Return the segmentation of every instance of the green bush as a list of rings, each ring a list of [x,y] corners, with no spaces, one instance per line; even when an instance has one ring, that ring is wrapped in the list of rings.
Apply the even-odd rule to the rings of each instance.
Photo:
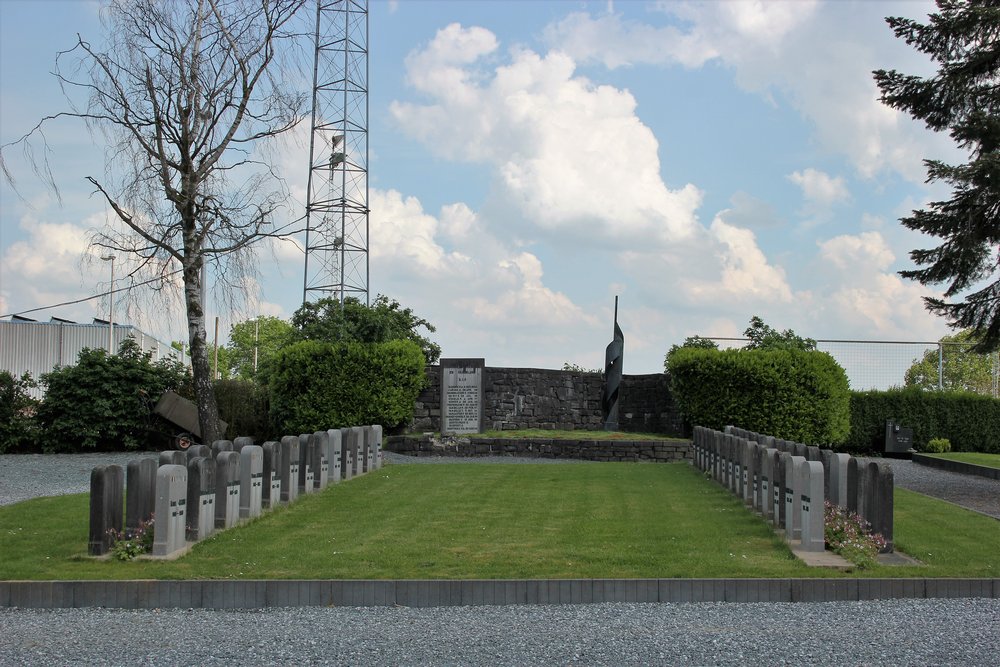
[[[951,451],[951,442],[946,438],[931,438],[920,451],[928,453],[945,453]]]
[[[57,368],[41,377],[48,390],[38,410],[38,422],[44,432],[41,450],[48,452],[73,452],[91,449],[111,451],[136,449],[149,446],[152,440],[161,438],[162,423],[152,412],[160,395],[167,389],[189,394],[190,377],[182,364],[172,360],[163,360],[153,363],[150,354],[142,352],[134,340],[130,338],[123,342],[118,355],[109,355],[103,349],[84,349],[79,355],[76,365]]]
[[[424,356],[419,345],[409,340],[393,340],[382,343],[349,343],[335,344],[318,341],[304,341],[287,346],[279,352],[268,367],[266,380],[269,390],[273,423],[283,433],[302,433],[331,428],[371,424],[392,428],[409,422],[413,416],[415,401],[426,381]]]
[[[913,446],[919,451],[934,437],[946,438],[961,451],[1000,453],[1000,400],[968,392],[928,391],[915,387],[882,391],[851,392],[851,432],[842,449],[854,452],[880,451],[884,448],[885,421],[890,420],[913,429]]]
[[[826,353],[796,349],[742,350],[719,350],[691,348],[679,348],[668,357],[672,393],[688,423],[721,430],[727,424],[803,443],[832,444],[841,442],[847,437],[850,423],[848,382],[844,370]]]
[[[276,433],[272,425],[270,417],[268,392],[266,388],[252,381],[225,379],[214,381],[214,389],[220,418],[227,423],[226,438],[231,440],[241,436],[253,437],[256,443],[261,443],[272,438]]]
[[[37,444],[38,430],[35,415],[39,402],[27,392],[38,385],[27,372],[19,378],[6,371],[0,371],[0,453],[31,450]]]

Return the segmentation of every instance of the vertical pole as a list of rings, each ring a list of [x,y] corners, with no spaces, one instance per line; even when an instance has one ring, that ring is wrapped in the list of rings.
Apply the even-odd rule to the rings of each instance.
[[[258,368],[258,354],[259,332],[259,315],[258,318],[255,322],[255,336],[254,355],[253,368],[256,375]]]
[[[219,318],[217,315],[215,318],[214,350],[214,358],[213,379],[218,379],[218,342],[219,322]]]
[[[113,301],[114,297],[114,275],[115,273],[114,268],[115,260],[114,256],[111,256],[111,282],[109,304],[109,355],[114,354],[113,335],[113,309],[114,305]]]
[[[938,389],[940,392],[943,388],[943,343],[939,342],[938,345],[939,350],[938,369]]]

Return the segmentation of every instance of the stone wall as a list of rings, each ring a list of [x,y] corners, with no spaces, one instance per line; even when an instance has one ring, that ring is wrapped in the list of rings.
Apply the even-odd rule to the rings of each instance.
[[[576,459],[597,461],[666,462],[683,461],[692,459],[690,442],[685,440],[574,440],[532,438],[518,439],[506,439],[453,437],[440,439],[427,435],[388,436],[385,450],[413,456],[513,456],[535,458]]]
[[[600,430],[602,426],[601,401],[603,379],[600,374],[541,369],[486,367],[484,371],[484,428],[491,430],[544,429],[575,430]],[[668,378],[665,374],[624,375],[620,395],[619,421],[621,431],[661,433],[679,437],[684,436],[683,420],[670,395]],[[411,432],[440,431],[440,366],[428,366],[428,386],[417,398]]]

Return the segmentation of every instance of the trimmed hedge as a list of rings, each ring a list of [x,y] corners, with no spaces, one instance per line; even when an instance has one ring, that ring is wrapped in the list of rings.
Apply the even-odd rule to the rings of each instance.
[[[680,347],[668,357],[672,392],[688,423],[720,430],[728,424],[789,440],[812,444],[836,444],[844,441],[848,436],[850,425],[848,380],[844,371],[829,354],[815,351],[793,350],[715,350]]]
[[[382,343],[348,343],[334,344],[317,341],[304,341],[282,348],[269,366],[267,382],[269,388],[273,423],[284,433],[305,433],[322,429],[369,424],[379,424],[388,429],[402,425],[412,420],[416,399],[426,382],[424,357],[419,345],[409,340],[394,340]]]
[[[227,423],[226,438],[231,440],[241,436],[251,436],[258,444],[271,439],[276,433],[272,426],[269,410],[269,396],[266,388],[252,381],[225,379],[213,383],[220,418]]]
[[[934,438],[946,438],[951,442],[953,451],[1000,453],[1000,400],[974,393],[927,391],[915,387],[885,391],[852,392],[850,400],[851,430],[849,437],[842,447],[846,451],[882,451],[884,447],[885,423],[889,419],[913,429],[913,444],[918,451]]]

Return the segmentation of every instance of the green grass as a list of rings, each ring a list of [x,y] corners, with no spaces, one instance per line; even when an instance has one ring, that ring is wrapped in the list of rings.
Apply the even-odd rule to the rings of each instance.
[[[968,452],[951,452],[953,453],[930,454],[925,455],[945,459],[994,468],[1000,468],[1000,455],[995,454]]]
[[[88,507],[86,494],[38,499],[0,508],[0,579],[388,578],[454,578],[795,577],[846,576],[839,572],[805,567],[762,520],[745,510],[739,501],[686,465],[611,464],[394,466],[328,489],[203,542],[178,561],[101,562],[86,557]],[[901,568],[876,567],[862,576],[1000,576],[1000,522],[917,494],[896,490],[896,543],[927,565]]]
[[[468,434],[472,438],[491,438],[522,439],[526,438],[578,440],[588,441],[593,440],[667,440],[684,441],[684,439],[668,437],[661,434],[645,433],[632,433],[617,431],[556,430],[538,429],[520,429],[518,430],[494,430],[476,434]]]

